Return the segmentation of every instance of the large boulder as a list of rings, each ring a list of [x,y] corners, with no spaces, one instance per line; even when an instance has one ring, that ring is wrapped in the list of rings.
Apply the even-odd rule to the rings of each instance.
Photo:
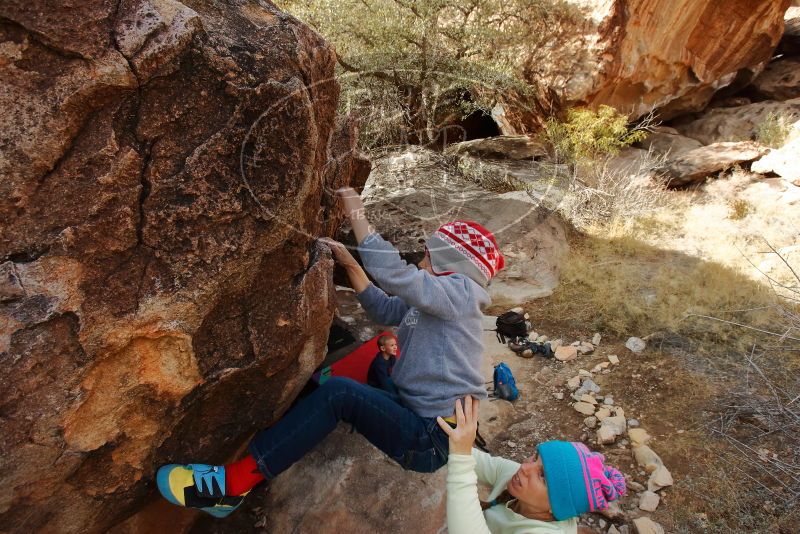
[[[769,63],[762,73],[753,81],[752,86],[755,93],[762,98],[769,100],[787,100],[800,97],[800,59],[791,57],[779,59]]]
[[[784,15],[790,4],[790,0],[733,0],[726,2],[724,14],[717,0],[591,0],[587,2],[573,0],[577,5],[588,6],[587,21],[588,55],[576,68],[564,87],[567,99],[576,104],[598,105],[607,104],[638,118],[656,107],[663,119],[704,108],[718,89],[753,78],[771,57],[784,31]]]
[[[268,490],[255,492],[239,510],[224,521],[204,521],[193,526],[191,534],[238,534],[250,532],[313,534],[338,533],[360,534],[413,532],[417,534],[437,534],[446,527],[446,468],[441,469],[432,475],[405,471],[357,433],[351,433],[347,427],[341,426],[325,439],[325,446],[316,448],[270,484]]]
[[[224,461],[232,456],[253,431],[283,414],[324,354],[333,308],[330,252],[314,243],[316,235],[331,234],[339,224],[330,189],[366,179],[366,163],[353,154],[354,124],[334,117],[339,89],[333,78],[335,54],[320,36],[268,3],[245,0],[233,4],[214,1],[139,0],[67,2],[8,0],[0,5],[0,213],[0,394],[2,410],[0,521],[6,531],[100,532],[133,513],[154,495],[153,475],[158,464],[176,460]]]
[[[738,164],[751,162],[764,156],[770,149],[752,142],[745,142],[726,142],[716,143],[687,152],[668,162],[665,169],[670,186],[683,186],[701,181],[711,175],[730,168]]]
[[[800,135],[779,149],[773,150],[768,154],[752,164],[752,171],[758,173],[764,174],[773,173],[782,177],[796,185],[800,186]]]
[[[511,136],[500,136],[466,141],[449,145],[445,150],[445,154],[462,155],[467,155],[482,158],[506,160],[532,160],[546,158],[549,152],[547,143],[538,138],[526,135],[515,135]]]
[[[647,133],[647,138],[640,143],[641,148],[652,151],[656,154],[669,156],[674,158],[683,153],[702,147],[704,145],[696,140],[682,135],[675,129],[664,126],[659,126]]]
[[[790,124],[800,120],[800,97],[782,102],[768,101],[729,108],[713,108],[695,120],[674,126],[682,135],[695,139],[706,145],[719,142],[747,140],[756,140],[760,129],[770,117],[780,118]]]

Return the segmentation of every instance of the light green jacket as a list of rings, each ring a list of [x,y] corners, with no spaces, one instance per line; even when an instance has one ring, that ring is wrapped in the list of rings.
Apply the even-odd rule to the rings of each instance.
[[[492,456],[476,449],[472,449],[472,456],[450,454],[448,460],[447,491],[447,520],[449,534],[577,534],[577,520],[573,518],[562,521],[543,521],[528,518],[518,514],[508,507],[514,501],[494,506],[482,512],[478,495],[477,482],[488,484],[492,489],[488,500],[493,500],[505,490],[508,482],[521,465],[511,460]]]

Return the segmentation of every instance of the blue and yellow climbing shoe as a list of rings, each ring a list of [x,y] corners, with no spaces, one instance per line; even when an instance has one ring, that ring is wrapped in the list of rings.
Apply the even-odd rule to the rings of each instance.
[[[199,509],[216,517],[222,518],[226,517],[241,505],[247,493],[240,496],[225,496],[225,468],[221,466],[215,466],[200,464],[181,465],[177,464],[168,464],[159,468],[156,479],[158,488],[163,497],[175,505]]]

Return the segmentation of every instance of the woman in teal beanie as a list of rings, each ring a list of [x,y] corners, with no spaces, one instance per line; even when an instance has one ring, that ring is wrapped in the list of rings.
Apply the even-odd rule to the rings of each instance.
[[[447,489],[447,512],[448,530],[450,534],[522,533],[531,534],[574,534],[578,532],[577,517],[583,513],[604,510],[611,501],[626,493],[625,478],[616,468],[604,465],[604,456],[589,450],[584,444],[550,440],[537,446],[535,455],[521,464],[503,458],[493,457],[472,447],[476,435],[479,400],[468,397],[456,403],[456,427],[452,428],[441,418],[437,421],[449,438]],[[481,503],[478,498],[477,482],[488,484],[492,487],[488,503]]]

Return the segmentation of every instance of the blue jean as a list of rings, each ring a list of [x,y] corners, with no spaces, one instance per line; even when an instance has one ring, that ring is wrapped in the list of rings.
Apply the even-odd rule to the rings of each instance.
[[[423,418],[404,406],[393,396],[383,391],[346,378],[332,377],[310,395],[301,401],[274,425],[258,432],[247,448],[256,461],[261,472],[267,479],[271,479],[287,469],[317,445],[342,421],[349,423],[371,443],[389,456],[405,469],[420,472],[434,472],[447,462],[448,450],[448,438],[438,425],[435,418]]]

